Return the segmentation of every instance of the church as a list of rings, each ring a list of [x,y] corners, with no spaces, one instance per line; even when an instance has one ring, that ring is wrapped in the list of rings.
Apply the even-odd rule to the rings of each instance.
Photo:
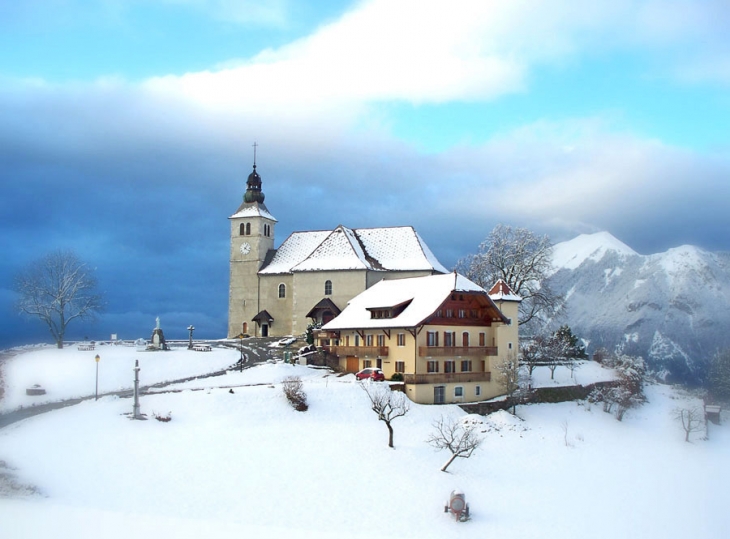
[[[415,230],[410,226],[379,228],[351,229],[341,225],[332,230],[293,232],[278,248],[274,248],[276,219],[265,205],[261,179],[254,160],[253,170],[248,177],[243,202],[230,218],[231,229],[228,337],[232,338],[240,334],[256,336],[302,335],[310,324],[324,325],[341,313],[351,299],[381,281],[448,273]]]

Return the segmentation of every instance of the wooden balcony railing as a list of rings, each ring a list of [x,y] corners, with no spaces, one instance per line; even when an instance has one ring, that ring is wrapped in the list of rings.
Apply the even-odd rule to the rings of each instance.
[[[491,371],[485,372],[451,373],[410,374],[404,374],[404,382],[407,384],[429,384],[452,383],[485,382],[491,381]]]
[[[466,356],[470,357],[479,356],[498,356],[498,347],[439,347],[419,346],[419,356],[424,357],[462,357]]]
[[[389,347],[385,346],[380,347],[376,346],[372,347],[366,346],[324,346],[323,348],[329,353],[340,356],[374,357],[387,357],[389,353]]]

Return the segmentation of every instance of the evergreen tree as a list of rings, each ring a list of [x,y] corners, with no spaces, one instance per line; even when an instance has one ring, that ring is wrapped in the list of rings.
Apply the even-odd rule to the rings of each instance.
[[[727,402],[730,401],[730,349],[725,349],[716,353],[711,362],[708,380],[710,394],[714,399]]]
[[[562,325],[553,335],[553,339],[562,345],[561,349],[568,360],[586,359],[587,355],[585,351],[585,347],[581,344],[578,338],[573,333],[571,329],[568,325]]]

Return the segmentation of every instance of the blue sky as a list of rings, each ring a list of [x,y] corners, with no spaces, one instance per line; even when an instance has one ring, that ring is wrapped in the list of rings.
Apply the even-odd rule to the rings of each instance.
[[[53,249],[72,248],[93,266],[108,299],[107,311],[95,326],[77,325],[79,335],[147,337],[158,314],[168,334],[184,336],[191,322],[207,337],[220,336],[226,330],[228,217],[238,207],[251,166],[253,141],[259,143],[258,164],[269,209],[278,217],[277,244],[294,230],[413,224],[446,266],[472,251],[497,223],[529,227],[560,242],[581,233],[607,230],[644,255],[689,242],[710,250],[730,250],[729,183],[730,67],[730,8],[726,2],[601,0],[588,3],[554,0],[538,2],[376,0],[355,2],[192,0],[30,0],[0,3],[0,176],[3,185],[1,242],[6,255],[0,262],[0,345],[47,338],[43,326],[21,320],[12,312],[12,278],[23,266]]]

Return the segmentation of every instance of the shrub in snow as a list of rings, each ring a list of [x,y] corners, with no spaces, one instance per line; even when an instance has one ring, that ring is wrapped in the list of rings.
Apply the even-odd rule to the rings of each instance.
[[[155,419],[161,422],[167,422],[171,421],[171,412],[169,412],[165,415],[159,414],[153,411],[153,415]]]
[[[602,402],[604,412],[610,413],[613,411],[617,420],[621,421],[628,409],[635,408],[647,401],[643,393],[644,376],[646,372],[646,367],[642,358],[618,353],[603,359],[603,364],[616,370],[618,377],[616,384],[612,386],[597,388],[589,396],[589,402]]]
[[[306,401],[306,394],[303,389],[303,384],[299,376],[288,376],[282,382],[282,389],[287,399],[292,406],[294,408],[298,411],[305,411],[309,409]]]

